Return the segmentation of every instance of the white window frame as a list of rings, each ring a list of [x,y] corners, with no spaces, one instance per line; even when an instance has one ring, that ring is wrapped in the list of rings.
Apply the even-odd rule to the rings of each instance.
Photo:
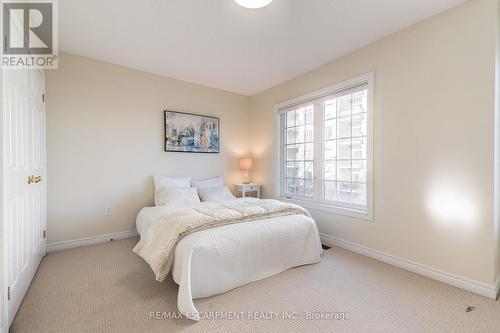
[[[276,129],[275,184],[275,198],[279,200],[291,202],[304,206],[304,207],[357,218],[366,220],[373,221],[373,144],[374,134],[373,127],[374,105],[374,72],[370,72],[336,84],[301,96],[276,104]],[[292,107],[296,107],[304,105],[313,100],[340,93],[345,90],[358,86],[366,83],[368,87],[367,106],[367,188],[367,202],[366,209],[361,209],[355,206],[345,205],[340,205],[336,203],[330,203],[311,198],[299,197],[287,197],[283,194],[284,190],[283,178],[284,172],[284,142],[285,138],[284,131],[281,121],[281,116]],[[314,152],[315,156],[321,156],[320,160],[323,161],[323,139],[320,144],[316,144],[316,133],[315,135],[315,145]],[[315,161],[314,172],[314,187],[322,181],[323,175],[319,173]],[[314,121],[314,131],[321,131],[323,134],[322,122]],[[315,110],[314,118],[316,119],[317,114]]]

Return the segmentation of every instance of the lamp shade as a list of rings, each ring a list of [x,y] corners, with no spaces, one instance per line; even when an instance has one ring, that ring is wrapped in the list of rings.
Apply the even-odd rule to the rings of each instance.
[[[240,170],[245,171],[249,171],[251,170],[253,166],[253,162],[251,158],[247,157],[243,157],[245,158],[240,158]]]

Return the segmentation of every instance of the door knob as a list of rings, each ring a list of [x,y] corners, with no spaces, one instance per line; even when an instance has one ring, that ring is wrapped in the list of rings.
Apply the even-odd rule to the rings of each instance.
[[[40,176],[30,175],[28,178],[27,183],[29,184],[38,183],[42,181],[42,177]]]

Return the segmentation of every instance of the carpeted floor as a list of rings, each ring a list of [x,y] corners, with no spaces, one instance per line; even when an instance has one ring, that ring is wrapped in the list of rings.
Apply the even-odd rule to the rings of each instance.
[[[496,302],[335,247],[326,251],[320,264],[296,268],[257,282],[246,285],[225,294],[195,301],[195,305],[207,316],[224,315],[234,317],[226,320],[205,319],[197,323],[184,319],[168,319],[168,311],[176,312],[177,286],[172,280],[158,283],[147,265],[131,251],[137,240],[128,239],[49,254],[44,258],[11,328],[11,332],[72,332],[316,332],[500,332],[500,303]],[[315,312],[324,318],[314,320],[302,319],[309,312]],[[151,319],[151,312],[159,312],[156,319]],[[466,312],[466,306],[473,306],[475,310]]]

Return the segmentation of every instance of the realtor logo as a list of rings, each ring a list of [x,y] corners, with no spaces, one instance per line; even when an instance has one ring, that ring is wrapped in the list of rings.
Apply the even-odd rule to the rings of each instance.
[[[52,69],[57,68],[57,4],[56,0],[48,0],[28,1],[4,0],[2,4],[2,35],[3,39],[2,68],[31,68]]]

